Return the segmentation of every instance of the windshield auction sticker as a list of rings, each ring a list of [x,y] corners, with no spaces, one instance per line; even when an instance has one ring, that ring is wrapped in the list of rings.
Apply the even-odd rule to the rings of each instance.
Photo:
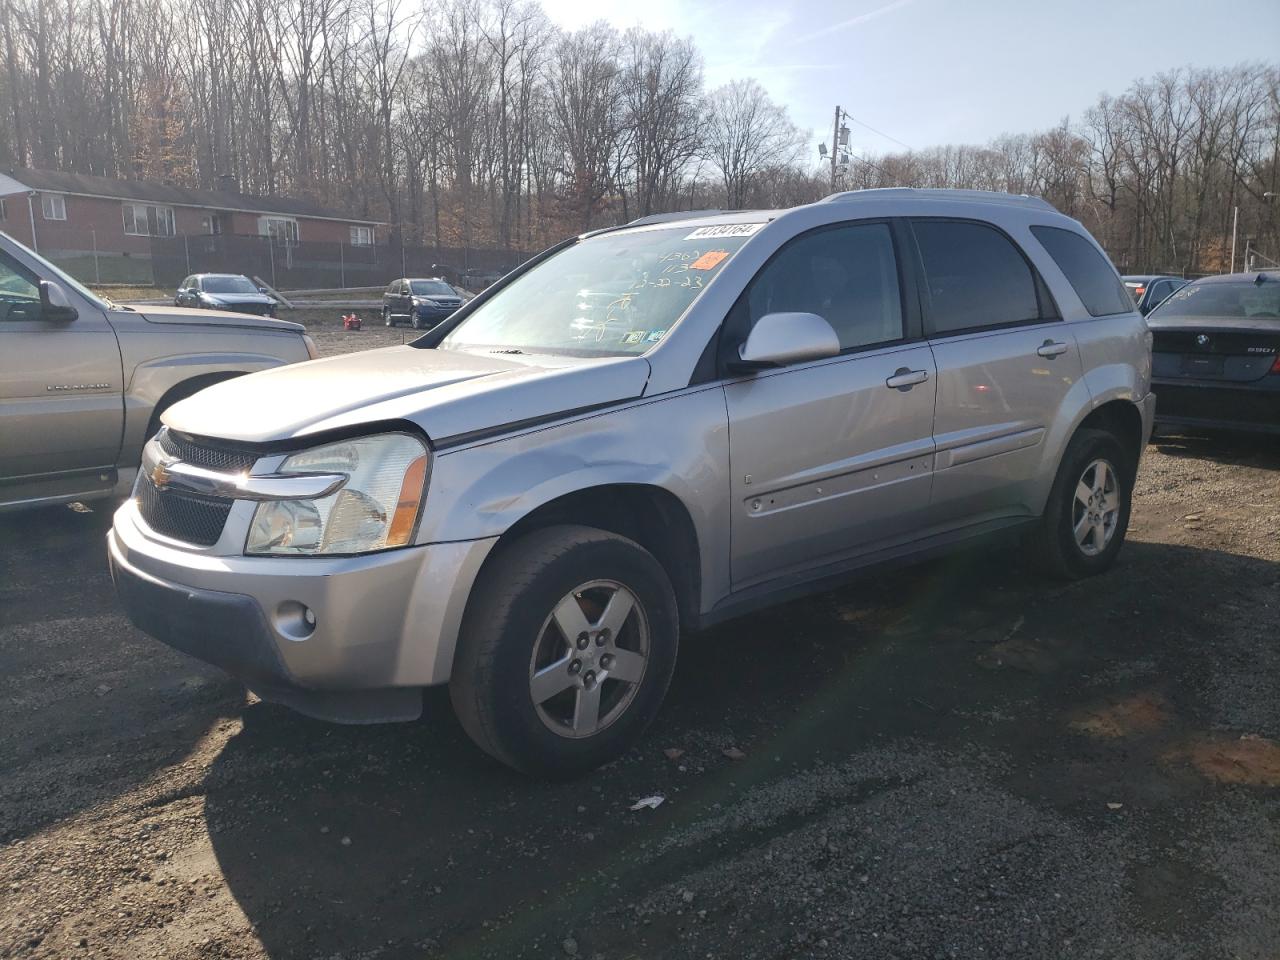
[[[707,252],[703,254],[689,264],[689,269],[694,270],[712,270],[730,255],[728,251],[721,250]]]
[[[738,237],[750,237],[760,230],[765,224],[761,223],[749,223],[747,224],[725,224],[698,228],[684,238],[686,240],[711,239]]]

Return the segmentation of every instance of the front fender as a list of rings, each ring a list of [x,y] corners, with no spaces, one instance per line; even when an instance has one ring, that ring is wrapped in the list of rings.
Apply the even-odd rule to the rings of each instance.
[[[178,354],[144,360],[134,367],[127,381],[124,402],[125,420],[121,464],[134,464],[140,456],[147,428],[157,404],[175,387],[192,380],[216,375],[235,376],[279,366],[293,361],[273,354],[252,352],[205,352]],[[298,339],[303,354],[298,360],[306,360],[305,347]]]
[[[499,536],[537,508],[568,494],[606,485],[633,484],[660,488],[675,496],[688,511],[698,539],[704,599],[721,595],[728,588],[728,431],[723,389],[718,386],[696,388],[647,400],[639,400],[611,410],[438,454],[433,464],[424,517],[419,530],[418,543],[470,540]]]

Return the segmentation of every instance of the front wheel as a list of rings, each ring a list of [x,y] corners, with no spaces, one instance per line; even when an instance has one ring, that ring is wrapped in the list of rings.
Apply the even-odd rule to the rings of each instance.
[[[1062,579],[1079,579],[1103,572],[1111,566],[1123,545],[1129,519],[1134,478],[1133,457],[1129,456],[1113,434],[1102,430],[1082,429],[1071,440],[1064,455],[1039,527],[1029,542],[1033,561],[1047,574]]]
[[[556,526],[529,533],[491,561],[473,592],[461,632],[450,689],[453,706],[465,730],[478,745],[505,764],[528,773],[559,778],[579,774],[617,757],[636,741],[656,715],[674,671],[680,622],[670,581],[655,558],[634,541],[590,527]]]

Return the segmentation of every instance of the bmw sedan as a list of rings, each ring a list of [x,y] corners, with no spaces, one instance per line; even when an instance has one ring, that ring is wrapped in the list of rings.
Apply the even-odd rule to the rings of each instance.
[[[271,317],[275,316],[277,301],[243,275],[205,273],[188,276],[175,294],[175,306],[221,310]]]
[[[1172,294],[1146,319],[1153,336],[1153,389],[1157,396],[1156,424],[1160,427],[1219,429],[1280,433],[1280,271],[1207,277],[1189,284]]]

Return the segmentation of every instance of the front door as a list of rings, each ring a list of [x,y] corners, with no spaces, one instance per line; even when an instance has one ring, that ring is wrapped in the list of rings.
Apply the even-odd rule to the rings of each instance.
[[[758,373],[726,384],[732,478],[731,562],[734,590],[831,564],[905,536],[914,528],[929,502],[935,381],[934,363],[928,345],[913,339],[911,328],[919,319],[905,308],[892,225],[866,222],[819,229],[792,240],[754,279],[728,319],[722,341],[736,349],[756,320],[768,313],[796,311],[820,314],[837,330],[843,352],[837,357]]]
[[[42,318],[37,277],[4,252],[0,250],[0,480],[113,467],[120,448],[123,423],[123,395],[121,359],[115,335],[104,314],[76,299],[81,315],[72,321],[50,321]]]

